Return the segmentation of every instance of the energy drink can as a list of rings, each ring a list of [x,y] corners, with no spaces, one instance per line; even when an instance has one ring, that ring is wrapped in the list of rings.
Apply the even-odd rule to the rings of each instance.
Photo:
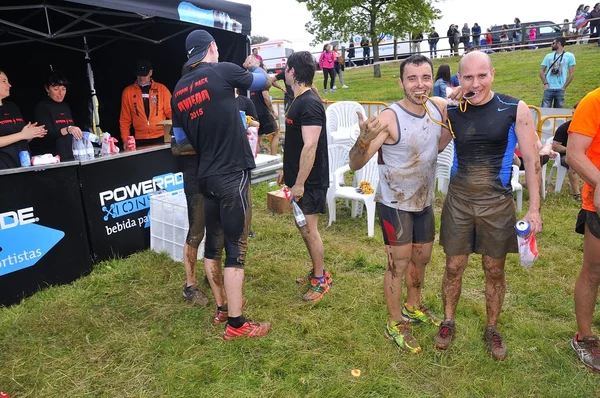
[[[136,150],[136,144],[135,137],[133,136],[128,136],[127,143],[127,149],[131,151]]]
[[[515,225],[515,229],[518,236],[524,238],[528,236],[531,232],[531,230],[529,222],[525,220],[519,220]]]
[[[20,162],[22,167],[26,167],[31,166],[31,160],[30,155],[28,151],[21,151],[19,154]]]

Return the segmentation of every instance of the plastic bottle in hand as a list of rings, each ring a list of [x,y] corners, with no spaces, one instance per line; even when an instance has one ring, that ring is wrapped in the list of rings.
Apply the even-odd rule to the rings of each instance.
[[[536,239],[535,235],[532,232],[529,222],[525,220],[521,220],[516,223],[515,228],[517,235],[519,252],[520,260],[520,264],[525,267],[531,267],[537,258],[538,254]]]
[[[292,205],[292,208],[295,220],[299,228],[306,226],[306,221],[304,213],[302,211],[291,195],[291,193],[288,188],[284,186],[282,190],[286,199],[290,200]]]
[[[305,226],[306,225],[306,221],[304,213],[302,211],[299,206],[295,201],[294,199],[291,200],[294,217],[297,224],[300,228]]]

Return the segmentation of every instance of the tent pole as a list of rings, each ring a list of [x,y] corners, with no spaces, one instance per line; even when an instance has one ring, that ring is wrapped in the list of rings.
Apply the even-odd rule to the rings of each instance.
[[[98,110],[99,106],[96,94],[94,81],[93,72],[91,65],[89,54],[89,49],[86,36],[83,36],[85,57],[86,62],[87,66],[87,73],[89,80],[91,97],[92,105],[91,115],[92,121],[92,132],[97,135],[102,139],[102,133],[99,126],[99,114]]]

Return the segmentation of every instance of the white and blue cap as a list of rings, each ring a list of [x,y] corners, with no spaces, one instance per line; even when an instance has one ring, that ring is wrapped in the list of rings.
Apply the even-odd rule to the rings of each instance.
[[[189,59],[186,63],[186,67],[202,60],[206,57],[210,44],[215,41],[211,34],[204,30],[199,29],[193,31],[187,36],[186,41],[186,51]]]

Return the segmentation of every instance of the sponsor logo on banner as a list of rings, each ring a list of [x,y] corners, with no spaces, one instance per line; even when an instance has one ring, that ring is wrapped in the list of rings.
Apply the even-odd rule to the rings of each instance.
[[[65,236],[64,232],[37,224],[39,218],[35,217],[33,207],[26,208],[0,213],[0,276],[33,266],[45,255]]]
[[[107,235],[111,235],[135,227],[144,228],[148,228],[150,224],[147,210],[150,208],[150,195],[160,190],[164,190],[170,192],[183,189],[183,172],[177,172],[156,176],[151,179],[120,187],[105,191],[99,193],[99,198]],[[133,215],[145,210],[145,213]]]

